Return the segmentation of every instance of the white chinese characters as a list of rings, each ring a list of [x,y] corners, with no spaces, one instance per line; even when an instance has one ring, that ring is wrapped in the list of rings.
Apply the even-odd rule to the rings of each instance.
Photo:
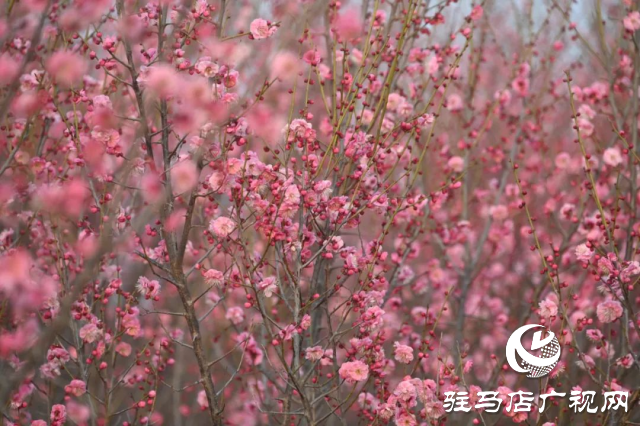
[[[608,391],[603,393],[603,404],[599,407],[596,403],[596,391],[590,391],[572,390],[569,399],[569,408],[577,413],[594,413],[623,408],[627,413],[629,393],[621,391]],[[447,412],[468,412],[473,408],[477,410],[481,409],[488,413],[495,413],[500,410],[503,400],[496,391],[480,391],[472,398],[478,401],[472,406],[469,392],[463,391],[456,392],[450,391],[444,393],[443,409]],[[524,391],[512,392],[508,394],[507,403],[505,410],[509,412],[531,412],[534,405],[539,406],[539,412],[543,413],[548,404],[547,399],[553,397],[562,398],[566,396],[566,392],[557,392],[553,391],[540,395],[537,403],[533,393]]]

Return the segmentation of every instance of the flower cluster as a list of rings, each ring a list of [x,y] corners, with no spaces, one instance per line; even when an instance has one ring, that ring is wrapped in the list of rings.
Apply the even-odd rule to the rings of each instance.
[[[257,2],[152,0],[20,0],[0,5],[0,372],[0,414],[5,425],[110,425],[187,424],[236,425],[361,423],[375,425],[632,423],[638,420],[637,392],[640,375],[640,172],[640,9],[631,1],[488,2],[473,0],[302,1]],[[510,333],[527,323],[544,325],[556,334],[563,355],[544,383],[548,400],[531,402],[532,410],[490,410],[481,389],[495,389],[492,402],[522,404],[540,387],[509,369],[504,349]],[[628,395],[624,414],[595,412],[588,394]],[[556,396],[571,393],[571,408]]]

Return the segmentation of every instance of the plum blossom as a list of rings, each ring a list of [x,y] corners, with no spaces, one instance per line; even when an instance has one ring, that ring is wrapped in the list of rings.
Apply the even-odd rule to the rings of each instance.
[[[166,98],[176,93],[178,89],[178,76],[176,70],[171,65],[163,64],[157,64],[147,69],[144,69],[138,79],[139,82],[143,85],[151,92],[162,98]]]
[[[597,314],[598,320],[604,323],[610,323],[621,317],[624,311],[622,305],[617,301],[613,300],[609,300],[598,304],[597,309]]]
[[[175,192],[179,194],[189,191],[195,187],[198,181],[198,173],[196,165],[191,160],[185,160],[180,162],[172,168],[171,173],[172,186]]]
[[[395,359],[399,362],[403,364],[407,364],[413,361],[414,357],[413,353],[413,349],[409,346],[401,344],[398,342],[394,342],[394,351]]]
[[[77,85],[81,78],[85,73],[87,69],[87,63],[79,54],[69,51],[60,51],[55,53],[47,60],[46,67],[47,72],[55,79],[56,83],[69,87]]]
[[[264,39],[270,37],[277,32],[277,26],[270,26],[266,20],[258,18],[251,22],[250,29],[251,34],[253,38],[257,40]]]
[[[209,230],[216,236],[220,238],[224,238],[230,235],[234,230],[236,226],[234,222],[230,218],[226,217],[219,217],[219,218],[212,220],[209,225]]]
[[[272,297],[275,292],[277,291],[276,278],[274,277],[268,277],[264,279],[258,284],[258,288],[264,293],[265,297]]]
[[[359,382],[367,380],[369,373],[369,366],[361,361],[357,360],[352,362],[346,362],[342,364],[339,370],[339,376],[349,383]]]
[[[636,11],[632,11],[623,19],[623,23],[624,27],[627,31],[632,32],[637,31],[640,27],[640,12]]]
[[[310,347],[305,349],[305,358],[310,361],[314,361],[314,362],[319,360],[323,357],[324,353],[324,350],[319,346],[313,346],[315,347]]]
[[[550,298],[546,298],[539,303],[539,315],[544,318],[549,318],[558,316],[558,307],[556,303],[552,300]]]
[[[50,417],[51,422],[50,425],[53,426],[62,426],[66,423],[67,415],[66,406],[59,404],[57,404],[52,406]]]
[[[66,386],[65,387],[65,391],[67,394],[71,394],[77,397],[82,396],[85,392],[86,394],[86,385],[84,381],[80,380],[74,379]]]
[[[449,160],[447,164],[453,171],[459,173],[463,171],[464,167],[464,161],[461,157],[457,156],[455,156],[450,159]]]
[[[244,320],[244,313],[242,309],[243,308],[236,307],[232,307],[227,310],[225,317],[225,318],[235,325],[241,324]]]
[[[140,293],[144,294],[146,299],[155,298],[159,293],[161,288],[159,282],[156,280],[150,280],[142,275],[138,280],[136,287]]]
[[[208,269],[204,274],[204,278],[207,285],[212,286],[220,286],[224,281],[224,275],[222,272],[215,269]]]
[[[603,2],[606,26],[586,20],[570,23],[557,8],[536,7],[536,20],[547,24],[535,38],[513,9],[488,7],[481,0],[460,9],[455,1],[369,2],[279,0],[274,2],[25,0],[11,1],[0,23],[0,85],[2,92],[0,186],[0,369],[5,372],[3,420],[34,425],[103,425],[112,420],[128,425],[207,424],[250,425],[307,421],[407,425],[483,423],[478,411],[446,413],[443,392],[467,390],[471,407],[480,400],[479,390],[496,390],[505,407],[514,389],[542,393],[561,383],[596,391],[635,389],[638,344],[640,255],[636,158],[636,63],[640,12],[631,0]],[[565,350],[545,390],[517,374],[502,361],[506,339],[523,320],[555,328]],[[597,423],[599,416],[576,412],[557,398],[548,404],[542,422]],[[575,39],[593,29],[611,54],[602,62],[598,51]],[[503,412],[505,422],[537,422],[539,414]],[[582,2],[584,16],[599,16],[594,2]],[[629,420],[638,417],[638,406],[629,405]]]
[[[202,409],[207,408],[210,406],[209,405],[206,393],[204,390],[203,390],[199,392],[197,396],[197,402]]]
[[[295,79],[301,70],[301,66],[296,56],[295,56],[289,52],[281,52],[275,56],[271,64],[271,73],[273,77],[276,77],[286,82],[290,82]]]
[[[195,63],[195,68],[199,73],[208,78],[211,78],[218,74],[220,67],[216,62],[212,61],[211,57],[203,56]]]
[[[97,325],[93,323],[88,323],[79,330],[79,335],[82,340],[87,343],[93,343],[102,338],[103,336],[103,331],[97,327]]]
[[[363,23],[359,12],[354,8],[350,8],[337,16],[334,26],[336,34],[342,39],[340,40],[351,41],[358,37],[361,33]]]
[[[606,149],[603,155],[603,159],[604,163],[612,167],[616,167],[623,163],[623,159],[620,150],[616,147]]]
[[[289,142],[293,142],[296,138],[300,138],[305,140],[314,139],[315,137],[315,132],[312,127],[311,123],[310,123],[303,119],[295,119],[288,125],[284,127],[283,133],[286,135]]]
[[[593,255],[592,251],[588,248],[586,244],[581,244],[576,247],[575,252],[576,256],[579,261],[587,262]]]

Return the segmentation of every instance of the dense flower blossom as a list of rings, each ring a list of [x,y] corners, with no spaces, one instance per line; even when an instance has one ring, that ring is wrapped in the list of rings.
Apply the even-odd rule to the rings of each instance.
[[[0,236],[0,401],[2,420],[11,425],[192,424],[222,425],[313,424],[507,424],[596,423],[606,420],[603,413],[575,413],[556,397],[543,412],[505,412],[513,391],[543,391],[509,368],[503,354],[508,337],[521,324],[540,324],[554,332],[563,350],[558,364],[544,380],[548,390],[638,390],[640,236],[638,159],[640,10],[632,1],[512,2],[400,0],[335,2],[284,0],[274,2],[89,0],[20,0],[0,8]],[[446,412],[444,392],[468,391],[470,411]],[[475,407],[482,391],[496,390],[503,407],[496,415]],[[631,403],[626,414],[609,416],[608,423],[637,419],[640,405]]]

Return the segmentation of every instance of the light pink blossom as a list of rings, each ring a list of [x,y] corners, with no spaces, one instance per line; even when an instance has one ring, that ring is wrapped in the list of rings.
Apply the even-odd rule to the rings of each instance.
[[[277,31],[277,27],[273,26],[270,26],[268,22],[263,19],[259,18],[252,21],[250,27],[250,31],[253,38],[257,40],[264,39],[272,36]]]
[[[215,219],[210,222],[209,229],[213,234],[220,238],[224,238],[231,234],[234,230],[236,226],[232,220],[227,217],[220,217]]]
[[[610,323],[621,317],[624,311],[622,306],[619,301],[609,300],[598,304],[597,309],[597,314],[598,320],[604,323]]]
[[[369,367],[361,361],[357,360],[352,362],[346,362],[342,364],[339,370],[340,377],[350,383],[363,381],[367,380],[369,373]]]

